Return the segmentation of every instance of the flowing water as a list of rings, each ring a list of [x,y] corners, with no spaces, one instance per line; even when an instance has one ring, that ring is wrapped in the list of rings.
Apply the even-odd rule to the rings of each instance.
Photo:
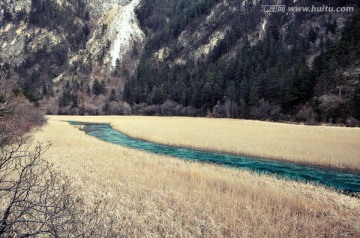
[[[108,124],[100,124],[77,122],[69,122],[73,125],[84,125],[83,130],[88,134],[104,141],[136,149],[158,154],[181,158],[182,159],[223,165],[235,168],[242,168],[255,171],[262,173],[273,174],[293,180],[320,184],[330,188],[334,188],[346,193],[360,193],[360,175],[352,173],[345,172],[322,168],[318,168],[279,161],[261,159],[257,158],[247,157],[222,153],[202,151],[198,150],[158,144],[150,142],[132,138],[114,129]]]

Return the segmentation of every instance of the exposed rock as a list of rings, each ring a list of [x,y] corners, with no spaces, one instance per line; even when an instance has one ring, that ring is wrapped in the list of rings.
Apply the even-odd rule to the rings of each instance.
[[[117,59],[121,60],[128,50],[135,46],[135,42],[142,43],[144,38],[144,34],[140,28],[135,13],[135,9],[139,4],[141,0],[125,1],[116,1],[113,0],[104,2],[104,9],[108,9],[98,21],[99,28],[95,31],[94,35],[88,43],[88,48],[93,55],[96,55],[100,53],[101,46],[106,45],[108,41],[111,44],[106,46],[108,51],[106,59],[103,61],[106,63],[110,62],[111,67],[115,68]],[[106,30],[102,30],[100,26],[106,26]]]

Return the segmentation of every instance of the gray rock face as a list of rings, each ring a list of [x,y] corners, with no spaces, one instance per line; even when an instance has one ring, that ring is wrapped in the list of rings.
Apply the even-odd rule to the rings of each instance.
[[[0,4],[0,57],[7,61],[11,61],[16,64],[19,64],[22,60],[21,54],[22,54],[25,45],[26,39],[26,35],[22,34],[26,27],[25,24],[16,25],[11,23],[4,22],[5,18],[5,10],[8,14],[10,13],[12,19],[16,18],[16,17],[21,11],[26,14],[30,13],[31,4],[31,0],[21,0],[15,1],[7,0],[3,0]]]
[[[106,13],[104,12],[110,11],[115,6],[124,6],[130,3],[133,0],[88,0],[88,5],[90,6],[93,17],[96,18],[100,17]]]

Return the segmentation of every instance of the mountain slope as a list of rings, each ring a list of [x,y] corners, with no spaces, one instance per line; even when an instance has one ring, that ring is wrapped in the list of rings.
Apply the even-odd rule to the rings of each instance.
[[[350,0],[314,1],[300,0],[296,1],[186,0],[151,1],[143,0],[104,0],[86,1],[64,0],[28,0],[14,1],[6,0],[1,3],[0,26],[0,61],[3,75],[7,74],[6,91],[23,94],[46,109],[47,113],[74,114],[128,114],[204,116],[305,121],[309,123],[328,122],[355,124],[359,118],[359,46],[358,35],[359,13],[358,2]],[[355,12],[341,13],[337,12],[307,13],[284,12],[268,13],[262,11],[262,5],[278,2],[287,6],[354,6]]]
[[[61,74],[66,68],[70,57],[84,47],[89,33],[88,25],[89,15],[86,6],[83,1],[71,0],[67,1],[37,0],[24,0],[20,1],[2,1],[1,8],[8,14],[3,14],[0,18],[0,42],[2,46],[0,57],[2,65],[10,65],[10,69],[7,75],[10,80],[8,84],[8,90],[13,90],[20,91],[33,100],[39,99],[40,97],[53,94],[52,84],[51,80]]]
[[[152,32],[145,47],[145,52],[135,77],[126,84],[124,97],[131,103],[141,105],[138,113],[157,114],[177,106],[177,110],[170,110],[169,114],[186,114],[190,110],[195,115],[281,120],[304,120],[309,122],[322,121],[342,123],[348,118],[357,117],[356,107],[352,106],[354,93],[358,80],[354,73],[355,81],[347,94],[339,95],[336,83],[341,75],[336,74],[327,61],[319,73],[319,55],[325,55],[328,50],[341,44],[346,48],[356,48],[357,42],[344,41],[347,33],[343,31],[347,18],[351,19],[344,29],[351,29],[353,23],[358,21],[356,17],[352,18],[352,13],[294,13],[290,12],[269,14],[261,11],[261,4],[272,3],[272,1],[253,2],[245,1],[239,6],[238,1],[201,1],[191,4],[161,27],[157,28],[154,16],[144,20],[143,27],[152,26],[148,32]],[[309,1],[287,1],[288,6],[309,5]],[[342,67],[346,68],[357,61],[358,57],[352,57]],[[352,2],[333,1],[334,6],[343,6]],[[321,86],[325,76],[327,89],[320,91]],[[310,3],[320,6],[324,3],[320,1]],[[160,105],[167,102],[163,107],[145,106],[148,105]]]

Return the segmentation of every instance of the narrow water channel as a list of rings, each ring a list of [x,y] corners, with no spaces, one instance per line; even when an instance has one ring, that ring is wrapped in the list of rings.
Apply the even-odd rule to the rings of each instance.
[[[298,165],[287,162],[278,161],[232,155],[223,153],[209,152],[192,149],[163,145],[137,139],[132,138],[114,129],[108,124],[98,124],[79,122],[68,122],[73,125],[83,125],[86,133],[99,139],[108,142],[136,149],[158,154],[181,158],[182,159],[223,165],[235,168],[242,168],[262,173],[273,174],[293,180],[320,184],[330,188],[334,188],[346,193],[360,193],[360,175],[335,170]]]

